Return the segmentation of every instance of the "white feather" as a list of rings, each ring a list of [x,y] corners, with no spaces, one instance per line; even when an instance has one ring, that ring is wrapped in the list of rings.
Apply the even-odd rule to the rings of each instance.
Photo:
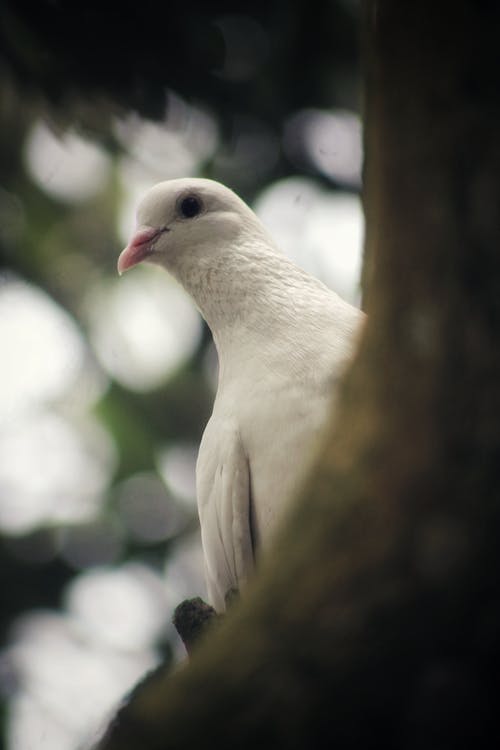
[[[219,382],[212,415],[202,439],[197,466],[197,490],[209,599],[218,611],[223,610],[227,593],[242,586],[252,572],[255,552],[270,542],[283,514],[298,491],[317,448],[332,407],[336,383],[352,353],[355,334],[364,315],[285,257],[277,248],[253,212],[231,190],[210,180],[186,179],[160,183],[147,194],[138,210],[138,225],[165,229],[152,243],[144,259],[161,264],[171,272],[189,292],[212,330],[219,358]],[[201,208],[199,216],[184,218],[179,207],[184,195],[198,198]],[[131,245],[121,255],[120,264],[126,269]]]

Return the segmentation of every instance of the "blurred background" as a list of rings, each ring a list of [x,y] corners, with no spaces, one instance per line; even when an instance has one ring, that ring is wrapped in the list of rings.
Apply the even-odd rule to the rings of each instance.
[[[137,201],[157,181],[196,174],[225,182],[249,203],[292,258],[352,302],[358,303],[363,226],[359,197],[362,158],[357,1],[188,4],[189,8],[161,8],[149,0],[137,6],[42,0],[37,5],[19,0],[0,5],[0,525],[2,746],[10,750],[74,750],[89,746],[121,699],[144,674],[161,662],[175,663],[185,655],[171,623],[173,609],[183,598],[205,595],[194,486],[196,450],[211,409],[218,364],[208,331],[184,291],[159,268],[140,267],[118,279],[116,260],[132,229]]]

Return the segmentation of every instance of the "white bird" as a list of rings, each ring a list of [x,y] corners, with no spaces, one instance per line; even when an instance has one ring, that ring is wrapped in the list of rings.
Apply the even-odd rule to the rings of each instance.
[[[335,385],[353,351],[354,337],[364,315],[288,259],[277,247],[252,210],[231,190],[216,182],[198,177],[160,182],[147,193],[137,209],[138,230],[118,259],[120,273],[144,260],[166,268],[190,294],[211,330],[219,358],[218,386],[212,414],[201,441],[196,470],[197,497],[209,600],[217,611],[223,611],[229,594],[243,585],[253,571],[256,551],[270,543],[281,517],[301,485],[330,415]]]

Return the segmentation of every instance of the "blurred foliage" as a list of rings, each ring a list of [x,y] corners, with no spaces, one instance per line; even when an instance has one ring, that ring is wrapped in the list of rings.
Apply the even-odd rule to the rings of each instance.
[[[307,107],[358,109],[357,3],[349,0],[274,2],[157,3],[150,0],[134,3],[4,0],[0,6],[0,199],[0,267],[42,288],[74,318],[87,344],[90,338],[85,310],[88,289],[101,279],[114,277],[120,242],[115,224],[123,196],[118,170],[127,147],[116,137],[115,117],[134,111],[143,117],[164,120],[168,90],[205,109],[216,121],[222,136],[217,151],[199,166],[203,175],[226,180],[249,201],[269,182],[289,174],[308,173],[326,184],[327,180],[305,162],[292,162],[280,144],[288,116]],[[166,382],[146,392],[135,392],[112,380],[92,410],[115,441],[118,461],[102,514],[105,521],[120,527],[124,543],[117,561],[141,560],[161,571],[170,549],[197,521],[187,513],[174,537],[154,543],[140,542],[125,533],[113,495],[116,484],[140,471],[156,472],[155,455],[158,446],[186,442],[197,443],[210,412],[212,393],[203,370],[210,338],[206,329],[195,352]],[[80,571],[60,554],[65,525],[47,525],[23,535],[3,535],[0,546],[0,585],[3,593],[0,633],[4,642],[15,617],[27,610],[60,607],[63,589]],[[77,202],[59,200],[34,182],[26,167],[25,146],[28,134],[40,116],[59,134],[70,126],[101,143],[112,162],[104,187],[87,199]],[[252,135],[270,134],[277,141],[276,156],[264,169],[257,151],[252,168],[242,170],[235,159],[236,142],[242,128]]]
[[[358,62],[356,0],[317,0],[230,2],[196,0],[187,4],[157,3],[152,0],[135,3],[72,2],[68,0],[42,0],[35,4],[22,0],[4,0],[1,7],[0,43],[4,66],[26,95],[45,98],[67,118],[79,117],[102,133],[102,123],[115,107],[136,110],[147,117],[162,118],[164,113],[166,87],[213,107],[223,124],[230,129],[235,115],[260,118],[278,127],[288,113],[305,106],[335,106],[355,103],[357,94],[352,85]]]

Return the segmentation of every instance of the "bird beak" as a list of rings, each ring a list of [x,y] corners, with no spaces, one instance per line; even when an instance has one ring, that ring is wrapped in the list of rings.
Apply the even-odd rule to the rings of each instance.
[[[145,259],[152,253],[154,240],[160,234],[161,230],[146,226],[140,226],[136,231],[126,248],[121,253],[118,260],[117,268],[120,275],[130,268],[136,265]]]

